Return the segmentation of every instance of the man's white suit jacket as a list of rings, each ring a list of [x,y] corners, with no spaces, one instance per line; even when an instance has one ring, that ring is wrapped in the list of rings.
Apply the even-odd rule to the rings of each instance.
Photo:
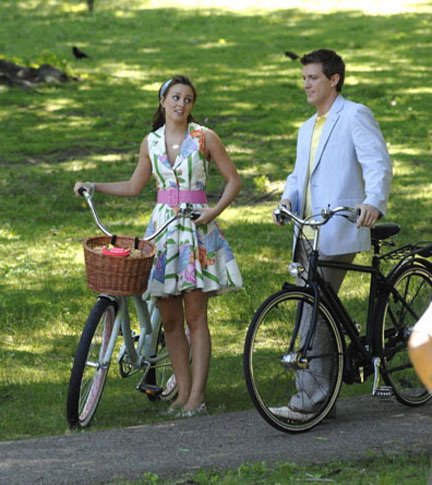
[[[312,210],[312,215],[319,215],[322,209],[343,206],[353,207],[361,203],[369,204],[375,207],[385,216],[392,177],[391,162],[386,145],[378,124],[371,111],[365,106],[349,101],[338,95],[328,113],[316,152],[315,159],[310,177]],[[322,227],[319,244],[320,251],[327,255],[335,255],[370,250],[370,230],[366,228],[357,229],[356,225],[341,217],[333,217],[331,221]],[[309,178],[309,157],[313,130],[317,114],[303,124],[299,131],[297,143],[297,155],[294,171],[288,176],[282,198],[291,200],[291,209],[302,218],[305,205],[306,189]],[[294,236],[294,249],[296,242],[297,234]]]

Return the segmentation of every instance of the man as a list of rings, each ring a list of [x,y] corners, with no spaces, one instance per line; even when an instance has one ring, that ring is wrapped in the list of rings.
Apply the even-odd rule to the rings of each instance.
[[[299,130],[297,145],[297,155],[294,170],[287,178],[281,201],[302,219],[319,214],[323,208],[343,206],[356,207],[361,211],[356,225],[341,217],[335,217],[321,228],[319,247],[321,259],[341,261],[351,264],[357,252],[370,250],[370,229],[381,216],[385,215],[392,176],[391,162],[383,136],[373,115],[367,107],[344,99],[341,93],[345,76],[345,66],[341,57],[332,50],[321,49],[302,56],[304,87],[308,102],[316,107],[317,113],[304,123]],[[299,375],[296,379],[298,393],[292,397],[287,407],[271,409],[274,413],[282,417],[304,420],[313,413],[320,401],[325,400],[326,384],[321,382],[321,392],[313,392],[309,389],[303,389]],[[307,269],[310,245],[302,243],[302,239],[313,239],[313,230],[304,227],[304,235],[295,234],[293,246],[294,258]],[[324,279],[338,291],[345,275],[345,271],[323,268]],[[321,345],[325,346],[325,335],[320,335]],[[300,278],[297,284],[305,284]],[[280,224],[275,217],[275,223]]]

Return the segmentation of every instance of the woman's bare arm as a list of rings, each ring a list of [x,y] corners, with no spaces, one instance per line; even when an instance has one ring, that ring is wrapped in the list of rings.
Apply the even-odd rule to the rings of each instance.
[[[118,196],[137,196],[143,189],[151,177],[152,171],[151,161],[148,154],[147,135],[141,144],[138,163],[133,173],[128,181],[110,182],[92,182],[96,191],[101,193]],[[74,187],[74,191],[78,196],[78,191],[80,187],[83,187],[90,192],[92,186],[87,182],[77,182]]]

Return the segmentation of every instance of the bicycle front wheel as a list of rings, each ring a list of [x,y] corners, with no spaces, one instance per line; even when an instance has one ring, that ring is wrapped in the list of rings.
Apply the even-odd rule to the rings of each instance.
[[[106,355],[112,333],[118,306],[108,298],[100,297],[94,306],[85,325],[77,350],[72,369],[69,385],[67,400],[67,421],[71,427],[85,427],[89,425],[95,413],[103,392],[110,363],[110,356]]]
[[[244,368],[247,387],[253,403],[263,418],[276,429],[286,432],[300,432],[308,430],[320,423],[331,410],[338,396],[342,382],[344,345],[337,324],[331,313],[322,301],[319,305],[317,326],[308,349],[304,349],[304,342],[310,323],[315,298],[303,288],[294,288],[290,290],[282,290],[268,298],[256,312],[248,329],[244,349]]]
[[[432,301],[432,273],[427,264],[423,265],[414,262],[403,265],[391,276],[390,280],[393,290],[379,300],[377,305],[382,311],[377,317],[377,322],[381,322],[376,327],[377,354],[381,357],[381,366],[383,378],[387,385],[391,386],[397,399],[404,404],[412,406],[422,405],[432,397],[422,384],[415,371],[410,361],[407,345],[414,326]]]

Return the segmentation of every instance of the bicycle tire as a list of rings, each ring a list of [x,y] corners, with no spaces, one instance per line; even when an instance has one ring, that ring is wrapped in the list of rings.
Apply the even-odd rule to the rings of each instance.
[[[117,311],[117,304],[108,298],[100,297],[92,309],[84,327],[77,349],[71,373],[67,398],[67,420],[71,428],[83,428],[89,425],[95,413],[102,396],[109,368],[110,361],[105,364],[101,363],[105,354],[113,330],[113,326]]]
[[[244,346],[244,369],[246,385],[253,403],[262,417],[272,426],[280,431],[292,433],[307,431],[321,422],[331,410],[337,398],[342,384],[344,344],[342,335],[332,314],[323,302],[319,302],[319,338],[325,335],[329,347],[313,354],[314,340],[312,338],[311,349],[308,353],[309,362],[306,368],[300,369],[296,365],[288,367],[282,363],[282,357],[287,354],[294,355],[301,349],[300,334],[292,342],[292,337],[297,313],[300,306],[309,311],[313,307],[314,297],[306,289],[293,287],[289,290],[282,290],[270,296],[255,313],[248,329]],[[301,418],[281,415],[280,410],[295,400],[299,401],[301,382],[305,377],[313,380],[315,388],[315,396],[321,393],[320,402],[315,405],[313,413],[301,415]],[[318,384],[326,374],[325,383]],[[326,367],[327,373],[321,370]]]
[[[377,346],[376,353],[381,357],[381,373],[386,384],[392,387],[394,394],[399,402],[411,406],[418,406],[427,402],[431,396],[418,377],[411,363],[407,348],[409,337],[415,324],[427,308],[432,298],[432,267],[429,262],[422,260],[405,263],[389,276],[389,281],[396,293],[389,292],[378,299],[377,307],[381,309],[381,313],[377,315],[376,335],[374,337]],[[397,295],[401,296],[404,302],[403,304]]]

